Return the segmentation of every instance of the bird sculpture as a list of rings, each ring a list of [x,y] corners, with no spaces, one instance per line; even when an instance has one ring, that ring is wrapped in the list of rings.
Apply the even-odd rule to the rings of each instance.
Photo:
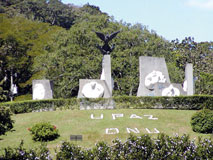
[[[104,35],[103,33],[97,32],[95,30],[96,35],[104,42],[104,45],[103,46],[97,45],[96,46],[102,53],[104,55],[110,54],[113,50],[115,48],[115,44],[113,44],[111,48],[109,45],[109,41],[111,41],[114,37],[115,39],[116,35],[122,30],[118,30],[120,31],[117,31],[109,35],[110,34]]]

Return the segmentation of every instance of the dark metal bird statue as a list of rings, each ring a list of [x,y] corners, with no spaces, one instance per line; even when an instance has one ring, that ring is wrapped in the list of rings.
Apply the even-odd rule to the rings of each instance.
[[[115,44],[113,44],[111,48],[109,45],[109,40],[110,42],[113,38],[117,37],[116,36],[121,30],[118,31],[113,33],[109,35],[110,34],[104,35],[103,33],[97,32],[95,30],[96,35],[104,42],[104,45],[102,46],[96,45],[96,46],[102,53],[104,55],[110,54],[113,50],[115,46]]]

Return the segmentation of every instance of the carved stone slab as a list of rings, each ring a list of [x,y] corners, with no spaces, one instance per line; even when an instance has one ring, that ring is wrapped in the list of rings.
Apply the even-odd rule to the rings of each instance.
[[[33,100],[37,100],[52,99],[53,97],[53,83],[49,80],[33,80],[32,82]]]
[[[167,67],[164,58],[152,57],[142,56],[140,57],[139,58],[139,66],[140,80],[137,96],[161,96],[158,91],[156,93],[154,88],[156,83],[170,83],[170,80]]]

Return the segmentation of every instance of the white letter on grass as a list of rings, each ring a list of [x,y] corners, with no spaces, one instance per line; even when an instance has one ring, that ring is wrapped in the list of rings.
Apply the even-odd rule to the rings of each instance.
[[[154,130],[156,131],[152,132],[147,128],[146,129],[146,130],[149,134],[154,133],[160,133],[155,127]]]
[[[118,134],[119,132],[118,128],[106,128],[106,134]]]
[[[158,118],[153,118],[153,115],[145,115],[143,116],[148,116],[149,118],[148,119],[154,120],[158,120]]]
[[[132,114],[130,117],[131,119],[134,118],[142,119],[142,117],[135,115],[137,114]]]
[[[136,127],[135,129],[127,128],[127,132],[130,133],[131,132],[136,133],[140,133],[140,132]]]
[[[116,117],[123,117],[123,114],[112,114],[113,121],[114,119],[115,121]]]
[[[93,113],[92,115],[91,113],[91,119],[103,119],[103,115],[102,113],[100,117],[94,117]]]

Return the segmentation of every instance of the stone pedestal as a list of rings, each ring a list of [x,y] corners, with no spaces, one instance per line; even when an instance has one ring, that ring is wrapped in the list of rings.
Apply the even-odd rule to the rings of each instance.
[[[53,83],[49,80],[33,80],[32,82],[33,100],[37,100],[52,99],[53,97]]]
[[[186,64],[185,71],[185,79],[186,83],[185,81],[187,95],[190,96],[194,94],[194,86],[193,82],[194,84],[193,77],[193,65],[191,63],[187,63],[189,64]]]

